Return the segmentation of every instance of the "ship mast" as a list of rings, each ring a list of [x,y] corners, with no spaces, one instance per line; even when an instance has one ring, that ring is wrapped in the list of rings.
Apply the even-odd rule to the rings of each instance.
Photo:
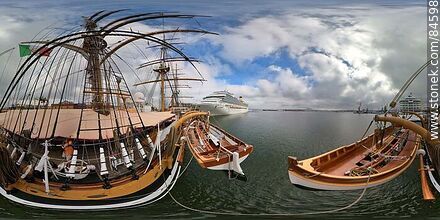
[[[176,68],[173,72],[170,67],[173,62],[184,61],[188,61],[180,57],[169,57],[167,53],[167,48],[162,45],[160,49],[160,58],[158,59],[147,62],[139,66],[138,69],[143,68],[148,66],[157,65],[157,67],[153,68],[153,71],[157,73],[159,77],[155,80],[152,80],[135,83],[134,86],[136,86],[160,82],[160,111],[167,111],[166,103],[166,99],[170,97],[170,106],[175,107],[178,103],[178,99],[183,97],[179,97],[179,93],[178,88],[180,88],[178,82],[181,81],[198,81],[202,82],[207,80],[203,78],[179,77],[177,71],[177,63],[175,64]],[[166,96],[166,88],[168,88],[172,91],[170,96]],[[194,59],[189,58],[190,61],[195,62],[199,61]],[[187,84],[186,87],[181,88],[190,88]],[[166,41],[164,36],[164,41]]]
[[[178,95],[179,97],[180,90],[179,92],[178,77],[178,72],[177,63],[173,72],[174,84],[174,90],[172,91],[171,102],[171,106],[178,106],[179,104]]]
[[[86,73],[88,76],[87,78],[91,87],[89,93],[92,93],[92,108],[97,112],[101,114],[108,115],[109,111],[104,103],[104,99],[103,78],[103,74],[107,74],[101,72],[100,58],[100,54],[105,54],[104,50],[107,46],[106,41],[102,38],[96,35],[85,34],[83,45],[83,50],[89,55],[86,57],[87,61]],[[96,22],[90,19],[86,18],[85,23],[85,27],[88,32],[94,31],[97,27]]]
[[[166,76],[170,69],[166,64],[165,59],[166,53],[166,49],[165,47],[161,47],[161,61],[159,67],[152,70],[159,74],[161,86],[160,89],[161,100],[160,98],[161,106],[161,111],[165,111],[166,110],[165,105],[165,79],[167,78]]]

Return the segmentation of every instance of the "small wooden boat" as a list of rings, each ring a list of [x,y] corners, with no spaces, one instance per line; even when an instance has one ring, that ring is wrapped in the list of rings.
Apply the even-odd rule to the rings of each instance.
[[[323,190],[353,190],[376,186],[389,181],[396,177],[408,168],[416,157],[421,137],[411,130],[398,127],[391,126],[383,130],[377,130],[372,134],[358,142],[345,146],[336,149],[315,157],[299,161],[294,157],[288,157],[289,166],[288,170],[290,181],[295,185],[305,188]]]
[[[247,144],[218,127],[214,125],[201,120],[193,120],[190,124],[186,131],[187,143],[192,153],[201,167],[213,170],[224,170],[233,171],[241,175],[245,175],[239,164],[246,159],[253,150],[253,146]]]

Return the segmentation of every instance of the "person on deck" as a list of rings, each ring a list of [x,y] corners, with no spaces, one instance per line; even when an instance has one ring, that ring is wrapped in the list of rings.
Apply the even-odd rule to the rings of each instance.
[[[73,155],[74,148],[73,147],[73,141],[71,139],[67,139],[64,145],[63,146],[64,151],[63,152],[64,156],[66,159],[66,161],[70,161]]]

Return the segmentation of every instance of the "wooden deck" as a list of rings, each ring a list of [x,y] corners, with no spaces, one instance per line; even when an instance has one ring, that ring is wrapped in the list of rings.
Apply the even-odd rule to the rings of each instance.
[[[0,114],[0,126],[5,128],[18,134],[21,133],[21,128],[28,131],[35,123],[32,134],[32,138],[42,138],[40,139],[50,138],[56,122],[55,137],[76,137],[78,126],[81,124],[81,129],[79,139],[87,139],[92,140],[98,138],[99,126],[97,121],[101,121],[101,133],[103,138],[113,138],[113,130],[116,126],[116,119],[118,119],[119,127],[123,128],[120,132],[126,132],[127,128],[132,125],[137,128],[142,127],[141,120],[145,126],[154,126],[163,121],[170,119],[175,116],[170,112],[141,112],[139,117],[136,112],[130,112],[119,110],[112,111],[109,116],[101,115],[90,109],[84,109],[81,123],[80,122],[81,114],[82,109],[60,109],[59,114],[56,109],[18,109],[9,111]],[[55,120],[58,114],[58,121]],[[130,124],[129,117],[131,121]]]

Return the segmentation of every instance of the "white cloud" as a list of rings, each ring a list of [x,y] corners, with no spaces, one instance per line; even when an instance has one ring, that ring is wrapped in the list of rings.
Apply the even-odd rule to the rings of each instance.
[[[276,73],[277,73],[277,75],[273,81],[274,87],[278,88],[279,93],[284,96],[296,97],[297,95],[301,96],[307,94],[309,91],[308,83],[307,81],[307,77],[301,77],[293,73],[291,69],[285,68],[287,69],[284,69],[278,66],[272,65],[268,67],[268,69]]]
[[[258,98],[253,95],[247,97],[254,107],[263,107],[268,103],[260,101],[265,97],[276,97],[280,100],[287,100],[291,107],[340,108],[354,108],[358,102],[367,103],[375,107],[379,107],[387,102],[397,91],[410,74],[422,64],[425,57],[424,8],[411,6],[402,8],[388,7],[365,6],[360,8],[348,9],[312,9],[289,10],[285,13],[277,16],[268,16],[252,19],[237,27],[231,27],[225,28],[225,32],[215,42],[222,47],[221,57],[236,65],[243,65],[254,62],[258,58],[273,56],[279,51],[286,49],[289,55],[286,59],[296,60],[305,73],[294,73],[291,67],[278,67],[276,62],[267,68],[278,73],[275,77],[266,77],[254,80],[253,85],[247,85],[258,92]],[[423,76],[410,90],[414,91],[422,97],[425,90],[423,86]]]
[[[202,84],[194,82],[188,84],[194,88],[188,91],[182,90],[183,94],[194,95],[195,101],[213,91],[226,89],[238,95],[243,95],[253,108],[276,107],[354,108],[358,102],[369,103],[376,107],[388,101],[412,71],[416,70],[425,61],[425,12],[423,7],[389,7],[366,6],[358,8],[320,9],[286,9],[284,13],[277,15],[262,15],[258,17],[246,16],[247,20],[237,26],[227,27],[220,31],[220,36],[204,38],[221,47],[220,53],[199,57],[204,62],[196,65],[208,81]],[[0,26],[0,49],[6,49],[32,37],[41,29],[56,22],[59,27],[66,17],[77,16],[65,11],[46,10],[45,14],[33,12],[23,8],[18,11],[1,9]],[[233,85],[224,80],[225,76],[241,78],[232,69],[245,67],[260,58],[275,56],[282,50],[287,51],[288,57],[280,58],[294,60],[304,72],[294,71],[294,67],[275,62],[264,67],[269,74]],[[117,52],[124,57],[135,67],[146,60],[132,46]],[[419,96],[425,93],[424,80],[419,80],[409,89]],[[133,30],[148,31],[153,29],[149,26],[139,23],[132,25]],[[193,68],[186,64],[180,68],[191,76],[198,76]],[[190,40],[189,46],[199,43],[197,38],[188,37],[181,41]],[[11,64],[8,70],[10,77],[16,68]],[[129,76],[130,83],[136,81],[135,76]],[[8,80],[4,80],[1,86],[3,90]],[[140,76],[145,76],[146,72],[139,72]],[[139,87],[135,91],[146,91]],[[25,14],[20,17],[15,14]]]

